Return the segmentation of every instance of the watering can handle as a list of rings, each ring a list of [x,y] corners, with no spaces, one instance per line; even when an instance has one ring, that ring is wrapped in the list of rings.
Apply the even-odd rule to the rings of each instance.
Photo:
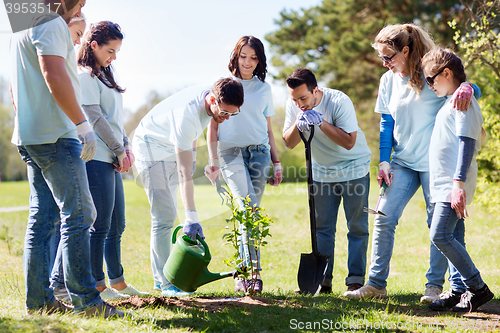
[[[211,260],[211,255],[208,246],[204,240],[204,239],[199,236],[199,234],[197,234],[197,241],[199,241],[202,245],[204,248],[204,260],[209,261]],[[183,228],[183,225],[178,225],[174,230],[172,234],[172,244],[176,244],[175,243],[177,239],[177,234],[179,230]]]

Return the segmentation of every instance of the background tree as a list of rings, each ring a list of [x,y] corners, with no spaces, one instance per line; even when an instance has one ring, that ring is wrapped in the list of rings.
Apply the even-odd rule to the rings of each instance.
[[[10,142],[14,126],[14,112],[9,91],[9,85],[8,81],[0,77],[0,179],[4,181],[9,180],[20,180],[27,179],[26,166],[20,157],[15,146]]]
[[[500,149],[500,40],[499,36],[500,18],[500,0],[490,1],[483,1],[473,0],[461,2],[467,19],[465,26],[461,29],[454,20],[449,23],[455,30],[455,39],[459,47],[460,54],[468,73],[468,80],[477,84],[482,90],[482,97],[479,101],[484,121],[483,125],[489,136],[487,143],[481,149],[478,157],[479,173],[478,201],[487,206],[490,211],[497,212],[500,207],[500,157],[498,153]]]

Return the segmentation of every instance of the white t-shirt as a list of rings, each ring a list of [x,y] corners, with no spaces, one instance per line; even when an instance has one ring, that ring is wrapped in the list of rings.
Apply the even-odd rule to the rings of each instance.
[[[395,122],[393,131],[394,139],[392,157],[392,161],[398,164],[416,171],[423,172],[428,172],[429,144],[435,120],[436,114],[443,105],[445,101],[444,97],[439,97],[425,84],[419,95],[416,90],[409,88],[407,84],[410,77],[402,77],[389,71],[381,77],[375,109],[376,113],[391,114]]]
[[[103,115],[111,127],[117,140],[123,145],[123,101],[122,94],[115,89],[110,89],[105,85],[96,77],[91,77],[90,72],[84,68],[79,69],[79,80],[81,85],[82,95],[82,105],[99,105]],[[97,141],[97,149],[93,160],[101,161],[112,164],[115,154],[98,135],[96,135]]]
[[[65,59],[65,68],[71,80],[78,103],[80,100],[80,85],[78,81],[75,51],[68,27],[65,21],[58,14],[50,14],[44,17],[50,21],[12,35],[10,48],[11,62],[11,82],[14,101],[17,108],[14,130],[11,142],[16,145],[28,145],[54,143],[60,138],[77,138],[76,126],[56,103],[48,88],[40,68],[38,56],[54,55]],[[59,16],[54,20],[53,15]]]
[[[477,171],[478,169],[476,159],[481,141],[481,129],[483,121],[481,111],[476,99],[473,97],[468,110],[464,112],[454,109],[449,102],[453,96],[448,96],[447,101],[437,114],[434,129],[431,138],[429,151],[430,181],[431,202],[451,202],[451,197],[453,185],[453,177],[458,163],[459,141],[458,136],[468,137],[476,140],[476,143],[471,164],[467,173],[465,185],[467,204],[471,204],[474,194],[477,181]]]
[[[158,161],[162,160],[175,161],[175,146],[185,151],[192,150],[192,144],[204,131],[211,119],[205,108],[205,98],[210,91],[209,87],[203,86],[194,86],[183,90],[169,97],[158,104],[143,118],[135,131],[133,142],[133,150],[136,158],[142,161]]]
[[[311,150],[313,173],[313,180],[321,182],[340,182],[363,178],[369,171],[371,153],[367,144],[364,134],[358,125],[354,107],[351,100],[347,95],[340,91],[328,88],[321,88],[323,94],[321,102],[313,109],[323,114],[323,119],[333,125],[343,130],[347,133],[357,132],[357,137],[355,145],[352,149],[348,150],[338,145],[325,135],[318,126],[315,126],[314,137],[311,143]],[[297,116],[301,110],[289,98],[286,105],[286,115],[283,133],[295,123]],[[309,136],[307,131],[305,137]]]
[[[234,147],[245,147],[251,145],[268,144],[269,141],[267,129],[267,118],[275,114],[270,84],[261,81],[255,76],[249,80],[243,80],[233,76],[233,78],[242,84],[244,91],[244,104],[240,107],[241,113],[226,120],[219,125],[219,137],[218,135],[219,147],[221,150]]]

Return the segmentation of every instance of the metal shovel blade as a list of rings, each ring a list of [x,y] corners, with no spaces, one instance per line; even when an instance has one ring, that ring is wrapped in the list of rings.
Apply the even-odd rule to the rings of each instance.
[[[377,211],[373,209],[366,207],[364,207],[363,210],[365,212],[373,214],[380,215],[386,217],[387,217],[387,215],[380,211]]]
[[[324,279],[329,259],[329,256],[324,255],[317,253],[311,253],[307,254],[303,253],[302,252],[298,272],[298,283],[300,290],[302,294],[309,294],[315,296],[319,293],[322,283]]]

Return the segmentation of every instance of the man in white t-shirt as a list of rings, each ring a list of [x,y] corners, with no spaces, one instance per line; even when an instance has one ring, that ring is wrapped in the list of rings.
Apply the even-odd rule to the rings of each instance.
[[[314,74],[309,69],[297,68],[287,79],[290,95],[286,105],[286,116],[283,133],[283,138],[288,148],[293,148],[301,141],[299,130],[303,132],[309,131],[309,125],[315,125],[315,130],[311,145],[315,205],[318,246],[319,253],[331,256],[320,292],[326,293],[331,292],[336,226],[338,210],[342,199],[348,228],[348,275],[345,281],[349,291],[363,286],[366,268],[366,255],[368,244],[368,214],[362,210],[368,206],[368,197],[370,181],[369,170],[371,154],[364,135],[358,125],[353,104],[347,95],[340,91],[327,88],[319,88]]]
[[[150,250],[155,289],[161,290],[164,297],[181,296],[188,294],[173,286],[166,278],[162,271],[170,254],[171,230],[177,215],[177,188],[180,184],[181,197],[186,213],[183,232],[195,241],[197,234],[204,238],[194,201],[194,186],[192,176],[194,172],[197,139],[203,132],[212,118],[219,124],[240,112],[239,108],[243,103],[243,87],[237,80],[230,78],[219,79],[211,88],[197,86],[185,89],[159,103],[143,118],[135,131],[133,142],[133,151],[136,158],[136,167],[150,203],[152,220]]]
[[[95,210],[89,189],[84,161],[91,160],[95,153],[96,140],[80,107],[80,87],[77,76],[77,65],[73,44],[67,24],[72,17],[81,14],[81,9],[85,4],[86,0],[66,0],[63,4],[53,1],[44,1],[50,8],[58,11],[41,15],[29,29],[13,34],[11,41],[11,92],[16,113],[12,143],[16,145],[21,156],[27,165],[31,193],[30,198],[30,209],[24,247],[24,272],[26,284],[26,306],[28,315],[44,310],[49,313],[70,311],[71,307],[56,299],[49,284],[51,243],[55,230],[55,222],[61,221],[61,243],[65,282],[76,312],[82,313],[86,316],[102,315],[106,317],[116,316],[123,317],[124,313],[102,301],[90,271],[90,249],[89,229],[95,218]]]

